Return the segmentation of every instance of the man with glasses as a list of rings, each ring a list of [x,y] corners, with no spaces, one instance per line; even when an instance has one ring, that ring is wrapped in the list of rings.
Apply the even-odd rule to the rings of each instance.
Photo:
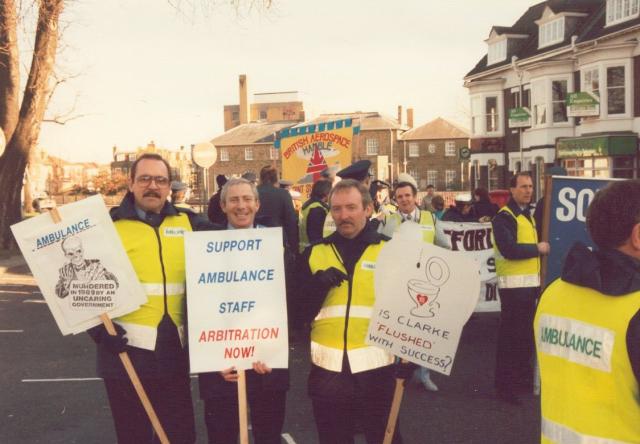
[[[195,430],[184,325],[186,311],[185,302],[185,264],[183,236],[185,232],[209,228],[210,223],[189,210],[176,207],[166,200],[170,192],[171,171],[167,162],[159,154],[145,153],[133,163],[128,185],[129,190],[118,207],[110,212],[123,245],[149,300],[134,312],[114,319],[118,335],[110,336],[102,325],[88,331],[97,344],[97,372],[104,380],[119,443],[148,443],[157,442],[151,425],[118,356],[120,352],[127,351],[165,431],[171,443],[195,443]]]

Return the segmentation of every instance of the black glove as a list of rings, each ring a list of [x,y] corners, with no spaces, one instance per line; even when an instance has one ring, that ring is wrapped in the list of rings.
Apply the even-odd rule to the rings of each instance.
[[[89,329],[88,332],[92,337],[96,343],[101,344],[110,352],[114,354],[118,354],[125,351],[128,339],[124,337],[126,333],[125,329],[118,324],[114,323],[114,326],[117,334],[113,336],[109,334],[103,324]]]
[[[411,378],[415,370],[418,366],[411,362],[405,362],[399,361],[394,364],[394,378],[404,380]]]
[[[346,274],[334,267],[331,267],[325,270],[321,270],[317,272],[313,275],[319,285],[326,289],[339,286],[343,280],[347,280],[349,278]]]

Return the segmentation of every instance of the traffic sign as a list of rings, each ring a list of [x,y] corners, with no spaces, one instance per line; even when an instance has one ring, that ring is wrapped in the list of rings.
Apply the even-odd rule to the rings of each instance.
[[[471,150],[467,147],[461,147],[459,150],[459,158],[462,160],[466,160],[470,158],[471,154]]]
[[[192,151],[192,159],[195,164],[203,168],[209,168],[216,162],[217,158],[217,151],[213,144],[209,142],[204,142],[193,146]]]

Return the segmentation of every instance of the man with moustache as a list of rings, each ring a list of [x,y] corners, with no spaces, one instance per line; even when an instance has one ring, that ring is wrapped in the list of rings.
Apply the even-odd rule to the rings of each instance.
[[[501,312],[496,359],[495,385],[498,398],[510,404],[519,405],[520,401],[517,395],[532,391],[533,375],[532,361],[534,350],[534,341],[532,330],[536,299],[540,288],[540,255],[549,254],[550,247],[548,243],[538,241],[535,222],[532,213],[531,201],[533,193],[533,184],[529,173],[522,172],[513,176],[510,181],[511,199],[499,211],[492,221],[495,260],[501,304]]]
[[[253,364],[253,371],[247,371],[247,395],[249,403],[254,444],[281,444],[281,431],[284,423],[286,395],[289,385],[289,374],[287,369],[272,369],[262,362],[258,361]],[[199,375],[200,395],[204,402],[205,419],[209,444],[237,444],[239,429],[237,385],[238,376],[234,367],[216,373],[203,373]],[[259,228],[263,227],[254,222],[260,205],[258,190],[254,184],[243,178],[229,180],[222,189],[220,196],[221,207],[226,216],[227,222],[226,226],[217,226],[216,229],[229,230]]]
[[[374,273],[377,257],[387,237],[380,234],[367,222],[373,210],[372,199],[368,190],[362,183],[352,179],[344,179],[335,185],[329,196],[330,211],[336,223],[336,232],[312,245],[304,252],[308,260],[307,281],[309,285],[308,293],[320,307],[311,326],[311,354],[312,366],[308,382],[308,390],[311,398],[320,444],[353,444],[355,416],[359,415],[368,444],[380,444],[383,439],[395,385],[395,376],[407,378],[416,366],[399,364],[394,368],[394,356],[381,349],[364,343],[375,299],[374,288]],[[400,443],[399,427],[397,427],[393,442]]]
[[[132,164],[127,193],[119,206],[110,212],[119,236],[136,273],[149,299],[139,309],[113,320],[117,331],[117,336],[111,336],[102,325],[88,330],[97,345],[97,373],[104,381],[119,443],[154,443],[158,442],[146,413],[117,355],[124,350],[128,353],[152,404],[171,443],[195,443],[195,430],[185,332],[185,264],[183,234],[188,231],[210,228],[210,223],[189,210],[177,208],[166,200],[170,192],[171,171],[167,162],[159,154],[145,153]]]

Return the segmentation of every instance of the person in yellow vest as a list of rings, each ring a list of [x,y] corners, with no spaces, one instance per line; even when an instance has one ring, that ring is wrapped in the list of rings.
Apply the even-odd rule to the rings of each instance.
[[[119,443],[152,443],[154,439],[153,429],[118,356],[118,352],[127,351],[171,443],[195,443],[195,431],[185,331],[185,265],[183,236],[185,232],[210,228],[210,223],[189,210],[178,208],[167,201],[170,190],[171,175],[168,163],[159,154],[145,153],[132,164],[128,190],[119,207],[114,208],[111,213],[116,229],[134,269],[148,296],[148,301],[138,309],[114,320],[118,336],[110,336],[103,326],[95,327],[88,332],[97,344],[97,373],[104,381]]]
[[[289,386],[289,369],[271,369],[264,363],[258,361],[253,363],[253,369],[246,371],[247,395],[250,409],[252,432],[255,444],[280,444],[285,414],[286,393]],[[234,368],[229,368],[220,372],[199,374],[200,397],[204,402],[204,412],[209,444],[234,444],[238,442],[239,428],[237,384],[238,375]],[[258,228],[265,228],[254,221],[260,205],[258,188],[252,183],[242,178],[228,180],[222,189],[220,199],[221,207],[226,215],[227,221],[226,226],[216,226],[216,229],[227,230]]]
[[[535,224],[531,211],[531,201],[533,193],[532,179],[528,173],[522,172],[513,176],[510,181],[511,198],[492,220],[492,231],[496,269],[501,306],[500,324],[498,334],[496,359],[495,386],[498,398],[508,403],[516,405],[521,403],[519,395],[533,391],[533,370],[532,361],[534,353],[533,337],[531,331],[535,309],[535,301],[539,294],[540,280],[540,255],[549,254],[549,243],[538,241]]]
[[[323,227],[329,210],[328,201],[328,197],[332,187],[332,182],[322,179],[315,182],[311,191],[310,198],[302,205],[299,229],[300,254],[313,242],[322,239],[323,235]]]
[[[395,385],[394,374],[405,379],[414,371],[415,365],[394,364],[394,356],[381,349],[364,343],[375,300],[374,275],[377,257],[387,238],[376,231],[368,222],[373,209],[371,196],[364,184],[352,179],[344,179],[336,184],[329,196],[331,214],[336,222],[337,232],[306,249],[305,255],[308,259],[307,282],[309,287],[305,294],[314,296],[320,306],[311,327],[311,356],[312,366],[308,382],[308,391],[311,398],[320,444],[353,443],[355,415],[360,415],[367,443],[378,444],[382,443]],[[398,427],[393,443],[401,443]]]
[[[596,194],[587,212],[586,223],[589,233],[598,250],[593,251],[579,242],[570,249],[564,263],[561,277],[548,286],[541,298],[535,318],[534,329],[541,380],[541,443],[640,443],[640,402],[639,393],[640,371],[640,180],[630,180],[612,183]]]

